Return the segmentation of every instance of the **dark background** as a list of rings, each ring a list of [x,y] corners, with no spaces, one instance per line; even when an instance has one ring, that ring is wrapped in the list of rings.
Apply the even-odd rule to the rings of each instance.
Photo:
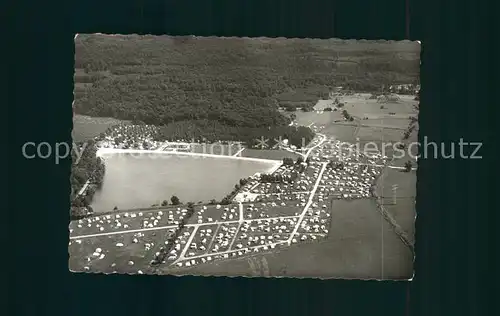
[[[487,26],[490,8],[477,1],[470,4],[458,1],[353,0],[337,1],[271,0],[250,0],[102,1],[50,1],[10,2],[1,19],[12,23],[3,50],[12,55],[6,60],[8,132],[8,179],[7,218],[4,222],[2,260],[11,266],[4,273],[9,282],[7,293],[9,308],[6,315],[220,315],[489,315],[497,314],[486,310],[488,296],[485,287],[493,278],[494,244],[486,234],[493,234],[493,211],[499,208],[488,191],[493,181],[491,160],[486,153],[494,116],[490,112],[494,105],[488,93],[493,90],[494,41],[486,40],[494,34]],[[71,142],[74,56],[74,33],[100,33],[240,36],[295,37],[413,40],[422,40],[420,142],[425,134],[432,141],[483,141],[482,160],[420,160],[418,172],[416,274],[412,282],[182,277],[166,277],[73,274],[68,271],[69,174],[70,160],[55,166],[53,159],[22,159],[21,147],[24,142]]]

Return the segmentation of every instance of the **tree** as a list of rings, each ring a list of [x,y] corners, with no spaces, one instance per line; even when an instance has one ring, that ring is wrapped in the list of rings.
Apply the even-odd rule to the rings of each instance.
[[[113,209],[114,211],[118,210],[118,207],[116,205]]]
[[[93,214],[94,212],[93,208],[89,205],[87,207],[87,213],[89,214]]]
[[[332,111],[332,108],[331,107],[327,107],[323,110],[328,112]]]
[[[166,200],[165,200],[161,203],[161,207],[162,205],[163,207],[168,205],[168,201]]]
[[[298,165],[304,162],[304,160],[303,156],[299,156],[296,161],[297,166]]]
[[[211,199],[209,204],[213,205],[217,204],[217,201],[215,199]]]
[[[293,158],[288,157],[284,157],[286,158],[283,158],[283,165],[290,166],[294,165],[294,163]]]
[[[174,195],[171,198],[171,204],[174,205],[179,205],[180,203],[180,201],[178,197]]]
[[[190,218],[193,214],[195,210],[194,205],[194,203],[192,202],[188,202],[187,205],[187,211],[188,209],[187,217]]]
[[[405,170],[404,168],[405,172],[410,172],[412,169],[412,163],[411,161],[407,161],[404,166]]]

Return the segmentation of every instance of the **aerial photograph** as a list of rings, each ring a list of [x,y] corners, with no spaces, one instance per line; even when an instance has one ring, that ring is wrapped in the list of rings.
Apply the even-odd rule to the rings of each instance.
[[[97,273],[215,276],[274,277],[398,280],[411,280],[414,274],[417,166],[419,151],[420,42],[375,40],[258,38],[92,34],[78,34],[75,38],[73,137],[68,258],[69,270],[73,272]]]

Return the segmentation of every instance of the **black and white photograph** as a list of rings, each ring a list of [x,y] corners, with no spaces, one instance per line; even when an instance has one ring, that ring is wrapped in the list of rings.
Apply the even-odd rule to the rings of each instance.
[[[416,200],[417,166],[421,149],[418,143],[420,82],[420,41],[218,37],[93,34],[78,34],[75,38],[75,56],[72,157],[69,236],[69,270],[76,273],[315,278],[342,279],[411,280],[414,276]]]

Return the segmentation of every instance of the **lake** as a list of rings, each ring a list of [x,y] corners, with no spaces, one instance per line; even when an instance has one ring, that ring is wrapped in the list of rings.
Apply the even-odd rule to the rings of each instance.
[[[259,172],[266,172],[274,166],[274,162],[247,161],[234,159],[193,156],[186,156],[163,154],[150,154],[108,153],[101,156],[105,159],[106,171],[102,188],[95,193],[92,205],[95,212],[111,211],[116,205],[120,209],[146,207],[160,203],[164,200],[170,201],[171,195],[176,195],[183,202],[195,202],[202,201],[207,202],[213,199],[220,201],[223,197],[230,193],[241,178],[245,178]]]

